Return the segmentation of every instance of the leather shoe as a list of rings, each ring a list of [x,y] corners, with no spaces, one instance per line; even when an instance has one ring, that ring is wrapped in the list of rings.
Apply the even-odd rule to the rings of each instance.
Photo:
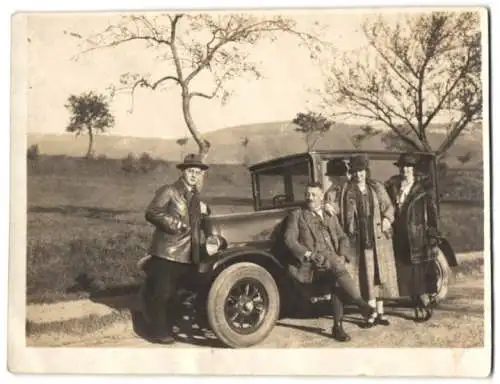
[[[153,336],[150,340],[154,343],[168,345],[166,344],[171,344],[175,343],[175,339],[169,334],[165,334],[167,335],[161,335]]]
[[[376,320],[377,324],[379,324],[385,326],[389,326],[390,324],[389,320],[384,316],[386,315],[381,315],[379,314]]]
[[[431,306],[427,306],[425,307],[419,307],[415,308],[415,317],[414,321],[420,323],[427,322],[431,318],[433,314],[433,310]]]
[[[376,315],[376,309],[370,306],[366,306],[361,308],[361,312],[362,316],[366,318],[375,317]]]
[[[332,329],[332,337],[336,340],[340,342],[347,342],[351,340],[351,338],[344,330],[342,325],[337,325],[339,326],[333,326]]]

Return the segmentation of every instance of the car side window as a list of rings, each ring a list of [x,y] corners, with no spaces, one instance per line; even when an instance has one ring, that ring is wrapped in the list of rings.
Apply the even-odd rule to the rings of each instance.
[[[287,162],[268,168],[259,172],[257,176],[258,183],[257,183],[259,203],[260,209],[271,209],[283,206],[290,206],[297,205],[304,201],[304,190],[305,186],[310,180],[310,168],[308,160],[295,161]]]
[[[263,174],[259,175],[260,199],[260,203],[263,208],[270,208],[276,205],[276,201],[283,195],[282,199],[286,198],[285,189],[285,180],[284,175],[277,173],[279,174]]]

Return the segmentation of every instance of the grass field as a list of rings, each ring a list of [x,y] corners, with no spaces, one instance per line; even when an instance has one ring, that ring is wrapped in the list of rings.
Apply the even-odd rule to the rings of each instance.
[[[121,172],[115,163],[103,161],[86,163],[78,159],[70,159],[65,162],[43,157],[28,167],[27,262],[27,302],[47,302],[86,297],[91,293],[106,291],[124,292],[138,282],[141,277],[135,263],[145,254],[153,228],[144,221],[144,210],[158,186],[177,177],[178,173],[173,165],[164,165],[149,173],[139,174],[128,174]],[[251,210],[251,188],[247,171],[242,166],[222,165],[213,167],[206,180],[204,192],[216,214]],[[483,249],[483,208],[475,206],[450,205],[442,204],[442,230],[458,253]]]

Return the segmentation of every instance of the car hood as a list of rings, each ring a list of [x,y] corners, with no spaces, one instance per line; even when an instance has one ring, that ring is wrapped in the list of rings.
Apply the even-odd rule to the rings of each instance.
[[[217,234],[223,237],[229,246],[244,246],[249,245],[266,247],[272,243],[272,233],[288,214],[292,208],[283,208],[264,211],[241,213],[218,215],[211,216],[208,221],[208,226],[207,231],[213,234]]]

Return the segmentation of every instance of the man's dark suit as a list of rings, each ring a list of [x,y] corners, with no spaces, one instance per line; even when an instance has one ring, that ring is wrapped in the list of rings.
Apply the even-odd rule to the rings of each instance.
[[[322,260],[328,260],[329,267],[335,274],[345,272],[345,256],[349,254],[349,241],[345,233],[344,233],[336,216],[332,216],[323,210],[323,219],[317,214],[308,209],[304,208],[293,211],[289,217],[288,224],[285,234],[285,242],[292,254],[298,262],[302,262],[307,251],[313,252]]]
[[[344,306],[338,289],[346,293],[350,300],[360,307],[365,315],[371,314],[374,310],[362,298],[346,268],[346,255],[349,255],[349,243],[348,239],[335,215],[331,215],[322,209],[322,218],[316,213],[307,208],[301,208],[292,212],[288,218],[284,236],[285,243],[299,264],[305,262],[310,258],[317,265],[319,270],[331,275],[331,287],[334,322],[332,333],[335,338],[340,341],[347,341],[351,338],[346,334],[342,327],[343,308]],[[305,255],[310,252],[310,257]]]

